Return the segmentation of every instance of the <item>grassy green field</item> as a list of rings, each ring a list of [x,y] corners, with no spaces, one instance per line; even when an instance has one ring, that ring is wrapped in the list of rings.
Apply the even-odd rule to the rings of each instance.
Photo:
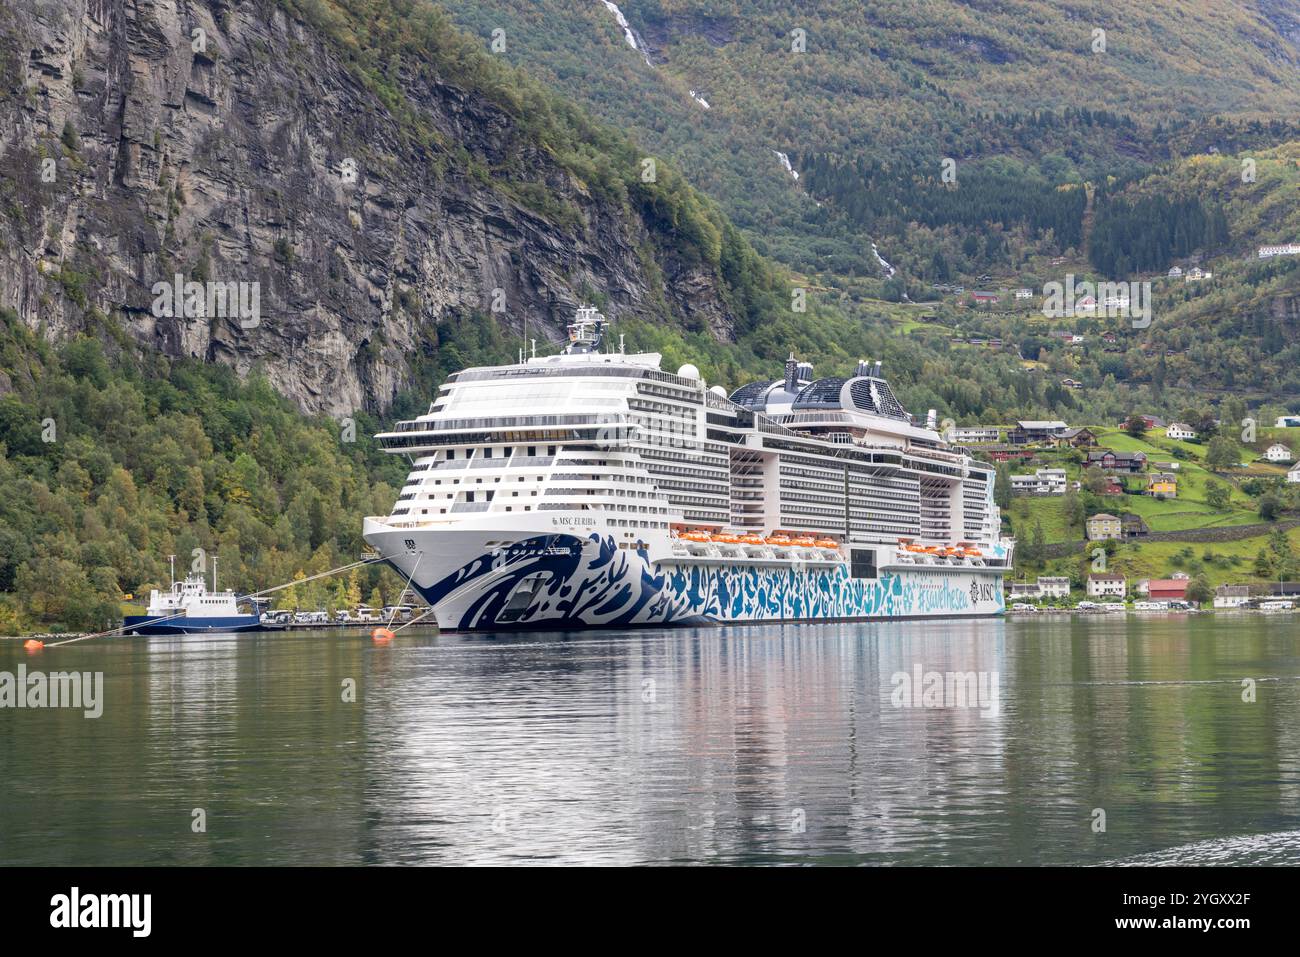
[[[1254,572],[1253,565],[1256,555],[1270,546],[1267,535],[1231,542],[1219,543],[1145,542],[1125,542],[1107,561],[1108,571],[1124,575],[1130,582],[1138,579],[1166,577],[1180,571],[1203,578],[1213,587],[1224,584],[1266,583]],[[1087,564],[1085,546],[1081,543],[1078,555],[1049,561],[1043,574],[1066,574]],[[1293,550],[1300,550],[1300,529],[1292,529],[1286,534]]]
[[[1166,439],[1162,429],[1137,438],[1117,428],[1093,427],[1101,447],[1127,452],[1145,452],[1150,468],[1157,462],[1177,463],[1178,493],[1175,499],[1163,500],[1144,495],[1102,496],[1098,507],[1090,511],[1129,512],[1142,516],[1152,531],[1165,532],[1259,523],[1256,502],[1231,480],[1244,473],[1216,476],[1200,463],[1206,449],[1202,445]],[[1047,543],[1083,539],[1083,526],[1067,524],[1062,497],[1015,498],[1010,512],[1017,535],[1023,539],[1040,523]],[[1018,466],[1012,471],[1029,472],[1038,467],[1065,467],[1070,481],[1081,480],[1086,469],[1077,461],[1079,453],[1072,450],[1045,450],[1037,455],[1033,467]],[[1206,485],[1212,480],[1228,488],[1230,507],[1216,510],[1206,502]],[[1276,466],[1250,473],[1282,478],[1286,470]],[[1239,445],[1242,461],[1251,461],[1257,454],[1251,447]],[[1130,488],[1146,482],[1146,473],[1125,477]],[[1262,449],[1274,440],[1261,436]],[[1181,458],[1174,455],[1175,447],[1184,454]]]

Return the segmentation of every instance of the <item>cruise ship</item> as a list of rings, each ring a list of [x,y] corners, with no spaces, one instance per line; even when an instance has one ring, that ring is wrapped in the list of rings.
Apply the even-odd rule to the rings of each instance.
[[[385,451],[409,457],[412,470],[389,516],[365,518],[363,537],[429,604],[440,627],[450,630],[554,629],[714,623],[991,616],[1005,612],[1002,581],[1011,564],[1013,541],[1001,538],[993,469],[946,443],[934,429],[934,412],[918,425],[896,398],[878,363],[860,362],[854,376],[815,378],[812,366],[790,357],[782,378],[751,383],[731,392],[706,384],[693,364],[666,373],[657,353],[630,354],[605,342],[608,324],[595,308],[580,307],[559,355],[521,356],[516,364],[466,369],[447,378],[428,412],[377,436]]]

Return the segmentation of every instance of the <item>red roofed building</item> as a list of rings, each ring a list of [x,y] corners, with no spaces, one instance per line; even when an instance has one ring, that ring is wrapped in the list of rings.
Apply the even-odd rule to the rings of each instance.
[[[1190,580],[1184,579],[1152,579],[1149,583],[1149,596],[1151,600],[1175,600],[1182,601],[1186,600],[1186,591]]]

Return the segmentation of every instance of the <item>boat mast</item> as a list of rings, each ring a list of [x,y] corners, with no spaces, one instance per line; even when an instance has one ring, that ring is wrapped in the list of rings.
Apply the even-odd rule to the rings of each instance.
[[[174,565],[175,555],[171,554],[169,557],[169,579],[172,584],[176,582],[174,571]]]

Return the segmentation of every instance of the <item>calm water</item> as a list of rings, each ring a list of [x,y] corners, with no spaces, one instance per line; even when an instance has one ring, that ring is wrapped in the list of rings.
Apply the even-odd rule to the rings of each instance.
[[[0,669],[104,671],[105,713],[89,721],[78,711],[0,710],[0,864],[113,864],[590,863],[695,862],[927,864],[1300,862],[1300,639],[1290,618],[1261,616],[1111,618],[766,627],[527,636],[423,636],[404,631],[388,648],[338,633],[99,641],[27,655],[15,641],[0,641]],[[895,708],[893,674],[921,670],[998,673],[999,707]],[[1257,679],[1255,703],[1242,702],[1242,678]],[[1093,833],[1094,808],[1105,810],[1105,833]],[[196,807],[206,814],[206,832],[191,829]],[[356,702],[342,701],[346,680],[355,680]]]

